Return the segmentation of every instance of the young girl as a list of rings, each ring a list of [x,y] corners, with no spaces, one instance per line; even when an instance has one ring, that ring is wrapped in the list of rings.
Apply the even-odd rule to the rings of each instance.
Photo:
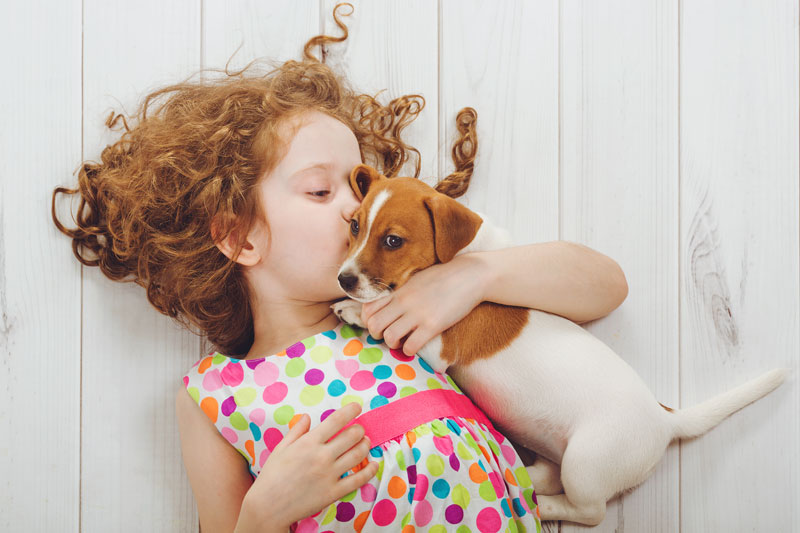
[[[216,348],[184,374],[176,400],[183,459],[196,500],[202,531],[460,531],[540,531],[534,486],[513,445],[469,402],[449,376],[436,373],[414,352],[487,299],[519,306],[513,294],[532,294],[531,265],[517,249],[467,254],[417,273],[390,297],[364,306],[369,332],[340,323],[329,305],[344,296],[335,276],[347,252],[351,216],[359,204],[347,181],[352,167],[367,160],[389,177],[396,175],[413,149],[402,142],[399,133],[423,109],[415,94],[382,105],[370,96],[358,94],[308,51],[317,44],[347,39],[347,28],[334,16],[345,35],[340,38],[317,36],[306,44],[304,62],[288,61],[263,77],[244,75],[248,67],[221,80],[168,86],[145,97],[133,130],[122,116],[126,134],[102,151],[102,163],[83,163],[77,189],[56,188],[51,212],[56,226],[73,239],[73,252],[84,265],[97,266],[112,280],[129,277],[147,289],[148,300],[160,311],[207,336]],[[536,279],[548,279],[554,300],[538,294],[537,307],[571,317],[598,318],[618,305],[625,296],[624,277],[615,262],[584,247],[539,248]],[[453,151],[457,170],[437,187],[454,198],[466,190],[477,146],[473,114],[462,112],[462,135]],[[432,391],[449,391],[464,400],[443,416],[425,417],[420,399]],[[55,196],[60,192],[81,194],[76,230],[63,227],[55,215]],[[576,271],[590,272],[598,290],[588,294],[567,286]],[[383,425],[393,432],[379,442],[368,442],[364,428]],[[161,94],[171,96],[148,117],[148,105]],[[379,415],[351,424],[360,413]],[[410,417],[402,427],[395,417]],[[83,257],[86,247],[97,257]],[[120,115],[106,121],[111,128]]]

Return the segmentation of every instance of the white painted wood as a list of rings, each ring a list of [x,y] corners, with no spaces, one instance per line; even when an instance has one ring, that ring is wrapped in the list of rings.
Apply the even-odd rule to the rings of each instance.
[[[18,1],[4,5],[0,25],[0,47],[3,51],[4,63],[0,93],[0,254],[0,531],[52,531],[75,532],[79,530],[80,408],[80,350],[81,270],[65,238],[52,223],[50,208],[53,187],[68,184],[81,152],[80,1],[45,4]],[[63,214],[70,206],[62,201]]]
[[[81,530],[85,532],[128,531],[196,531],[197,517],[188,481],[183,469],[174,412],[174,398],[183,371],[200,357],[199,337],[181,329],[169,318],[158,313],[147,301],[144,289],[136,285],[111,282],[96,268],[84,267],[82,419]],[[118,3],[86,0],[84,4],[84,158],[99,161],[102,148],[121,134],[107,130],[103,124],[111,109],[133,115],[141,98],[155,88],[182,80],[200,67],[200,5],[193,1]]]
[[[308,39],[320,32],[320,8],[318,0],[271,0],[267,2],[255,0],[235,2],[228,2],[221,0],[205,0],[203,4],[203,67],[224,69],[226,62],[232,57],[228,71],[242,68],[253,59],[265,59],[265,65],[273,60],[279,63],[289,59],[302,60],[303,47]],[[269,71],[262,68],[261,72]]]
[[[800,525],[797,502],[800,497],[800,390],[797,379],[800,368],[798,254],[798,4],[794,0],[761,3],[698,1],[682,3],[681,64],[681,182],[680,241],[681,405],[691,405],[777,366],[793,367],[793,377],[776,392],[734,415],[704,437],[681,444],[681,506],[683,531],[799,531]]]
[[[458,199],[472,209],[483,212],[510,231],[516,244],[559,240],[558,215],[558,24],[558,3],[553,0],[530,2],[521,0],[490,5],[480,1],[444,0],[441,4],[440,31],[440,89],[442,100],[439,117],[440,137],[439,167],[442,178],[453,171],[452,146],[457,137],[456,118],[458,111],[465,107],[473,107],[477,113],[478,150],[474,174],[467,193]]]
[[[401,134],[403,141],[419,150],[421,156],[420,179],[431,185],[438,181],[437,173],[438,68],[437,35],[437,4],[428,0],[415,0],[400,2],[388,0],[350,1],[354,8],[352,15],[340,17],[350,32],[347,41],[326,45],[325,63],[346,77],[360,93],[370,94],[383,104],[406,94],[420,94],[425,100],[425,107],[417,117]],[[323,26],[325,34],[335,36],[343,35],[332,17],[333,8],[338,2],[334,0],[322,0]],[[414,176],[416,155],[412,152],[399,175]],[[344,14],[352,12],[346,5],[339,9]]]
[[[785,386],[695,441],[672,446],[652,478],[611,505],[600,531],[800,531],[796,502],[800,494],[800,303],[798,211],[799,149],[798,6],[791,0],[747,4],[710,1],[560,2],[556,0],[355,2],[348,41],[329,45],[324,60],[349,78],[355,87],[386,101],[405,94],[423,94],[427,106],[405,133],[422,154],[421,178],[431,184],[451,171],[456,112],[466,105],[477,109],[479,148],[472,184],[460,201],[505,223],[520,244],[561,239],[580,242],[615,259],[626,273],[630,293],[619,310],[585,327],[621,354],[667,406],[690,405],[780,364],[795,370]],[[10,82],[0,88],[0,352],[0,531],[197,531],[196,507],[182,464],[172,401],[181,376],[204,352],[200,340],[151,308],[141,287],[108,281],[96,268],[80,268],[67,239],[52,226],[49,209],[53,187],[75,185],[73,173],[82,159],[98,160],[102,148],[120,135],[102,124],[111,109],[133,113],[141,97],[157,87],[179,81],[203,67],[222,67],[241,44],[228,68],[239,68],[255,57],[300,60],[305,40],[322,31],[339,36],[331,15],[335,0],[109,4],[90,0],[83,4],[50,2],[43,8],[16,2],[0,23]],[[546,531],[578,531],[579,526],[548,524]],[[403,173],[413,174],[413,159]]]
[[[615,259],[625,272],[630,292],[624,303],[607,317],[586,325],[587,329],[611,347],[636,370],[661,403],[676,406],[678,398],[678,226],[678,14],[676,1],[653,0],[642,2],[568,2],[561,5],[561,239],[582,243]],[[679,465],[676,445],[669,449],[653,476],[632,492],[610,501],[605,519],[597,531],[679,531]],[[561,531],[578,531],[582,528],[566,524]]]

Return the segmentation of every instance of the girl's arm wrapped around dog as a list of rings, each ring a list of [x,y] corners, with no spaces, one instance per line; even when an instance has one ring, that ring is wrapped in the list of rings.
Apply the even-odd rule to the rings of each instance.
[[[586,246],[569,241],[550,241],[494,250],[467,253],[462,256],[475,255],[478,260],[486,263],[482,271],[488,279],[484,284],[483,300],[508,305],[527,307],[559,315],[579,324],[602,318],[621,305],[628,293],[626,278],[620,266],[611,258]]]
[[[497,249],[467,252],[457,255],[449,262],[436,264],[411,275],[407,282],[389,295],[363,305],[361,317],[372,337],[383,340],[392,348],[401,348],[406,355],[414,354],[429,341],[466,316],[482,301],[532,308],[559,315],[580,324],[605,316],[619,306],[627,295],[627,281],[619,265],[612,259],[588,247],[568,241],[552,241]]]

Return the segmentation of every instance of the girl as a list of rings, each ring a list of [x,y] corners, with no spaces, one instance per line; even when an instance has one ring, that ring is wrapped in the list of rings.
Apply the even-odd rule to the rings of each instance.
[[[601,316],[620,304],[627,290],[619,267],[605,256],[576,245],[538,246],[528,260],[525,247],[467,254],[419,272],[388,298],[364,306],[369,332],[340,323],[329,306],[344,295],[335,278],[347,251],[350,220],[359,203],[347,182],[351,168],[368,160],[388,177],[396,175],[413,149],[401,141],[400,132],[421,110],[425,101],[416,94],[382,105],[369,95],[360,95],[309,52],[314,45],[347,39],[347,29],[337,17],[344,37],[316,36],[306,44],[303,62],[288,61],[262,77],[244,75],[250,66],[219,81],[176,84],[146,96],[132,130],[122,115],[108,117],[109,128],[121,117],[126,131],[118,142],[103,149],[101,163],[84,162],[79,173],[79,189],[55,188],[51,213],[57,227],[72,238],[75,257],[117,281],[131,275],[157,309],[209,338],[216,348],[183,375],[176,400],[183,459],[196,500],[202,531],[373,531],[491,531],[540,530],[534,486],[516,450],[464,396],[449,376],[437,374],[413,353],[485,300],[536,307],[584,321]],[[473,113],[466,109],[459,115],[461,136],[453,152],[457,170],[436,187],[455,198],[466,191],[477,146]],[[419,399],[436,390],[460,395],[460,407],[441,416],[422,418]],[[81,195],[76,229],[66,229],[54,214],[58,192]],[[350,424],[361,412],[384,415],[394,433],[377,443],[365,438],[366,416]],[[569,284],[583,275],[596,281],[596,293],[579,292]],[[171,96],[148,117],[150,102],[162,95]],[[410,425],[394,427],[398,414],[413,415]],[[82,256],[87,247],[96,258]]]

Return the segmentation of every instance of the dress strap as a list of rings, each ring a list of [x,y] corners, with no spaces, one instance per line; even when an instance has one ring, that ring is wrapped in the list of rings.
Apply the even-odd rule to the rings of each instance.
[[[422,424],[439,418],[456,416],[475,420],[495,429],[486,415],[464,394],[452,390],[440,389],[432,389],[415,393],[363,413],[345,426],[336,435],[354,423],[363,426],[372,448],[403,436],[407,432]]]

